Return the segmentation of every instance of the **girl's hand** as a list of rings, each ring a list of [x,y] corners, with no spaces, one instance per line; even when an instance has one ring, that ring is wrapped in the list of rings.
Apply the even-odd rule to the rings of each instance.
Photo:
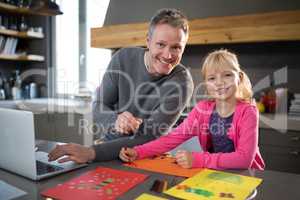
[[[120,152],[119,155],[119,157],[122,161],[127,162],[131,162],[137,159],[138,154],[137,153],[133,148],[129,148],[123,147]]]
[[[175,157],[177,164],[184,168],[191,168],[192,166],[192,160],[193,162],[192,154],[191,152],[184,150],[178,150],[176,153]]]

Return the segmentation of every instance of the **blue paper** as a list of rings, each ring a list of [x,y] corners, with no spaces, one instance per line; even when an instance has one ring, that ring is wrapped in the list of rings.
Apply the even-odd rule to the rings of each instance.
[[[176,156],[175,155],[178,150],[186,150],[192,152],[201,152],[202,150],[201,145],[200,147],[198,136],[195,136],[191,138],[178,146],[169,152],[172,156]]]
[[[27,194],[25,191],[21,190],[20,189],[13,186],[1,180],[0,181],[0,199],[3,200],[8,200],[16,198]]]

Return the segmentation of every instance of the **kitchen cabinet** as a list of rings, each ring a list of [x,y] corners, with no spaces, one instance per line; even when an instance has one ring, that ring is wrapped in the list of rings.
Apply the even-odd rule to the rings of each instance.
[[[289,130],[285,133],[280,132],[273,129],[260,128],[259,141],[259,145],[261,153],[266,163],[266,170],[273,170],[294,173],[300,173],[300,131],[293,131]]]
[[[71,142],[75,143],[84,144],[84,140],[83,135],[80,131],[80,120],[82,120],[84,115],[72,113],[72,117],[71,115],[70,117],[68,113],[53,113],[54,117],[55,133],[56,141],[65,142]]]
[[[46,113],[35,113],[34,115],[34,119],[35,135],[36,139],[55,141],[56,141],[55,130],[54,115]]]
[[[34,116],[35,135],[36,139],[49,140],[51,141],[64,142],[68,143],[69,142],[77,143],[89,146],[93,144],[92,118],[91,103],[90,101],[63,99],[40,98],[40,99],[23,100],[15,101],[6,101],[0,102],[0,107],[8,108],[13,109],[18,109],[33,112]]]
[[[93,135],[90,128],[83,124],[91,122],[91,117],[92,116],[78,113],[72,113],[70,114],[66,112],[46,112],[44,113],[35,113],[34,116],[36,139],[39,139],[53,141],[69,143],[69,142],[81,144],[86,145],[91,145],[93,142]]]

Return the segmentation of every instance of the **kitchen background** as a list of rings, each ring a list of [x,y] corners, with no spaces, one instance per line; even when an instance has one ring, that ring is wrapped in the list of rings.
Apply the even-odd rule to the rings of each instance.
[[[259,101],[262,91],[269,94],[269,91],[278,88],[287,88],[290,93],[300,93],[300,41],[277,41],[275,42],[254,42],[248,43],[226,44],[195,45],[186,47],[182,63],[186,66],[190,68],[196,85],[202,82],[200,71],[201,63],[205,55],[215,49],[225,48],[237,53],[239,57],[240,63],[250,78],[254,86],[255,86],[268,75],[272,81],[274,72],[284,68],[287,69],[287,81],[274,86],[268,85],[264,90],[258,90],[255,94]],[[171,7],[177,8],[181,10],[187,15],[190,20],[195,19],[220,16],[226,16],[261,13],[273,11],[300,10],[300,1],[294,0],[288,0],[284,1],[278,0],[246,0],[242,1],[234,0],[221,1],[217,0],[155,0],[151,1],[131,0],[110,0],[104,22],[104,26],[144,22],[148,22],[155,11],[160,8]],[[31,77],[25,84],[36,83],[39,90],[38,97],[58,97],[56,89],[56,79],[55,72],[57,57],[56,58],[57,35],[55,35],[55,22],[57,17],[52,17],[40,15],[26,15],[30,27],[41,27],[44,36],[42,39],[36,38],[28,40],[18,39],[30,54],[43,55],[36,60],[18,60],[4,59],[0,60],[0,71],[3,77],[10,77],[12,72],[19,68],[21,73],[29,68],[43,69],[47,71],[46,77]],[[300,120],[294,117],[287,117],[287,130],[281,131],[269,128],[270,124],[261,125],[260,134],[260,147],[267,164],[268,169],[300,173]],[[74,132],[78,132],[79,126],[77,122],[79,119],[87,117],[77,113],[73,118],[76,123],[72,127],[69,123],[70,115],[66,114],[69,109],[63,110],[63,112],[45,113],[37,113],[36,116],[38,130],[43,130],[39,138],[44,139],[58,140],[85,143],[87,139],[82,136],[78,137],[74,137]],[[80,37],[89,37],[88,32],[81,32],[79,28],[79,37],[78,41],[79,51],[73,59],[80,61],[82,53],[84,54],[89,45],[88,40],[82,44]],[[77,9],[81,10],[78,21],[79,27],[84,27],[84,14],[86,10],[86,1],[80,0]],[[10,16],[11,12],[1,10],[1,16]],[[74,65],[74,69],[78,70],[79,76],[86,73],[86,71],[80,71],[79,67]],[[272,119],[279,114],[268,115],[264,114],[261,116]],[[60,40],[61,45],[67,44],[67,40]],[[62,11],[67,8],[61,7]],[[286,73],[284,70],[279,73]],[[287,99],[291,96],[287,94]],[[98,25],[101,26],[100,20]],[[75,65],[79,65],[78,61]],[[58,3],[64,2],[61,0]],[[91,2],[98,2],[95,0]]]

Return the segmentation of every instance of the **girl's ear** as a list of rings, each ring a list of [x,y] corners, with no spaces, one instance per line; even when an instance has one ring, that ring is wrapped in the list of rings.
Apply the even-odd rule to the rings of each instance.
[[[239,81],[238,82],[239,84],[243,81],[244,77],[244,73],[245,72],[241,71],[239,73]]]

